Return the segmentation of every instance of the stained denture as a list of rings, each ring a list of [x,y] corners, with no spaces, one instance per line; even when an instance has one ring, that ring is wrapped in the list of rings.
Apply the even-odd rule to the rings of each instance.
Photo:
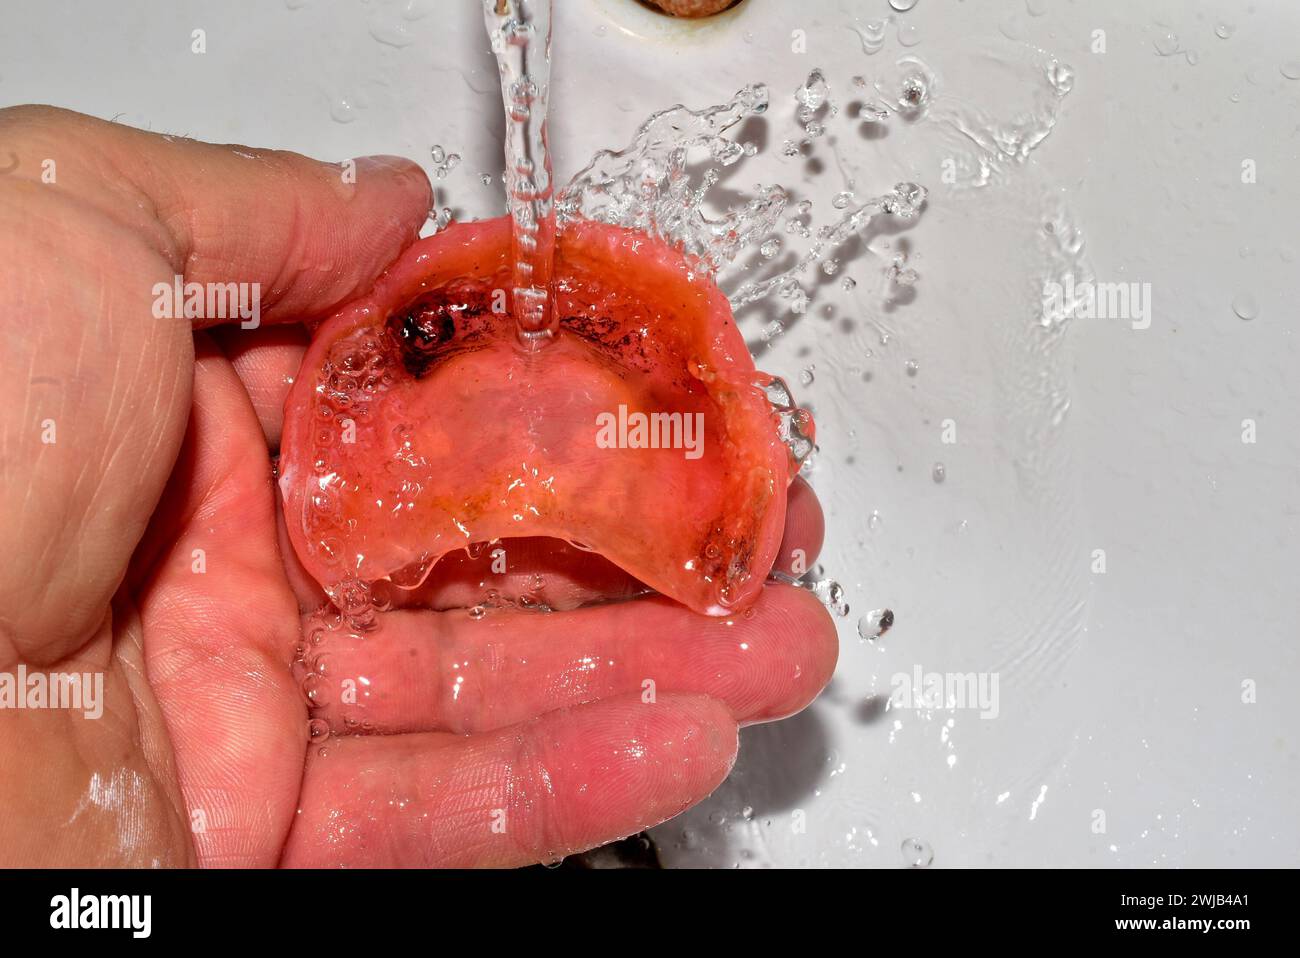
[[[794,465],[780,425],[720,290],[673,249],[640,233],[587,221],[568,224],[559,239],[552,296],[561,331],[544,349],[520,346],[510,308],[510,223],[505,218],[452,226],[410,248],[364,297],[319,326],[287,403],[280,478],[290,539],[307,570],[335,594],[352,583],[388,580],[405,589],[420,586],[440,556],[475,543],[531,535],[582,543],[651,587],[701,613],[724,615],[752,603],[775,558],[784,524],[786,490]],[[698,453],[682,444],[701,438]]]

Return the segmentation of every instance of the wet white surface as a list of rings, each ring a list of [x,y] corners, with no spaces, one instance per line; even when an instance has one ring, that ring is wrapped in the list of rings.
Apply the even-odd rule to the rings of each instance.
[[[669,23],[625,0],[559,0],[550,134],[560,183],[600,148],[623,146],[646,115],[674,103],[718,104],[752,80],[770,84],[773,106],[741,135],[763,148],[724,177],[722,199],[774,181],[812,203],[813,227],[834,219],[833,196],[850,188],[863,200],[908,179],[929,187],[929,205],[915,224],[846,250],[834,277],[806,276],[809,311],[794,317],[775,299],[738,315],[766,370],[786,376],[818,416],[820,448],[809,476],[830,513],[823,570],[845,587],[841,664],[831,688],[811,709],[784,723],[747,730],[737,772],[706,804],[656,831],[665,860],[678,865],[901,865],[933,855],[934,866],[999,864],[1179,865],[1300,864],[1300,770],[1296,756],[1300,442],[1294,325],[1300,210],[1300,7],[1283,0],[1240,3],[923,0],[901,15],[882,0],[752,1],[703,29]],[[386,151],[431,162],[434,143],[463,158],[436,183],[439,204],[466,218],[501,213],[500,154],[499,94],[477,4],[319,0],[91,4],[53,0],[8,11],[0,42],[0,103],[49,102],[158,131],[284,148],[332,159]],[[996,718],[971,708],[884,708],[896,674],[917,670],[997,677]],[[1042,319],[1044,281],[1069,278],[1150,288],[1148,317]],[[854,75],[895,90],[903,56],[922,60],[933,81],[923,115],[866,128],[852,104],[879,96],[852,85]],[[815,66],[824,70],[839,111],[801,157],[782,156],[783,140],[798,139],[793,92]],[[881,607],[894,610],[897,624],[878,642],[858,639],[858,617]],[[917,283],[883,297],[883,271],[902,252]],[[725,287],[756,277],[759,259],[745,256]],[[868,21],[893,15],[876,52],[875,33]],[[206,54],[192,53],[193,30],[205,30]],[[763,344],[774,319],[787,331]]]

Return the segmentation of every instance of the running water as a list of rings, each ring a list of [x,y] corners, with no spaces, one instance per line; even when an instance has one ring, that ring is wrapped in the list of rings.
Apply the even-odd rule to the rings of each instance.
[[[542,346],[554,336],[559,326],[551,308],[550,297],[555,241],[552,174],[546,131],[550,73],[551,0],[483,0],[485,23],[498,64],[506,116],[505,149],[506,188],[512,221],[514,267],[512,306],[520,340],[530,347]]]

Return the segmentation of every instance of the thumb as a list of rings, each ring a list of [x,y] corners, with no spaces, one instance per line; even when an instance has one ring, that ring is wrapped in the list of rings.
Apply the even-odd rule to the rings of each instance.
[[[152,244],[187,282],[259,284],[263,318],[271,322],[317,318],[366,290],[377,275],[417,238],[433,200],[428,178],[416,163],[399,157],[376,156],[328,164],[295,153],[210,143],[149,133],[57,108],[29,106],[0,111],[0,138],[16,155],[18,166],[10,178],[37,180],[52,161],[57,172],[55,189],[91,205],[135,231]],[[194,325],[205,326],[222,321],[222,317],[203,317]]]
[[[387,157],[330,165],[296,155],[166,138],[44,106],[0,110],[0,140],[18,163],[0,182],[0,260],[8,266],[0,292],[0,323],[6,344],[0,363],[0,498],[13,512],[0,531],[0,667],[19,659],[45,665],[80,647],[101,622],[173,468],[190,413],[193,351],[191,323],[154,317],[155,288],[181,274],[186,282],[259,284],[262,321],[283,321],[325,314],[363,290],[417,235],[431,201],[428,181],[414,163]]]

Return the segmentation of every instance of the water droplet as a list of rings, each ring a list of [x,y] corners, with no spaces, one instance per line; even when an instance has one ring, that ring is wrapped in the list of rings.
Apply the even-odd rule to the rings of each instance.
[[[487,173],[483,173],[479,177],[481,184],[485,186],[489,186],[492,182],[492,178],[491,174]]]
[[[1026,0],[1026,7],[1029,14],[1036,17],[1044,15],[1047,11],[1047,0]]]
[[[822,262],[820,267],[822,272],[827,276],[831,276],[835,275],[839,268],[839,261],[833,258],[828,258]]]
[[[889,4],[894,11],[903,12],[908,12],[916,6],[917,0],[889,0]]]
[[[1220,39],[1228,39],[1234,35],[1236,27],[1225,22],[1221,22],[1216,25],[1215,32]]]
[[[1248,293],[1243,293],[1236,296],[1232,303],[1232,308],[1238,317],[1244,320],[1254,320],[1258,315],[1258,305],[1254,296]]]
[[[936,462],[932,468],[932,478],[935,483],[943,483],[946,478],[946,468],[944,464],[940,462]]]
[[[919,364],[915,359],[906,361],[905,366],[905,370],[908,376],[915,377],[919,370]]]
[[[325,719],[319,718],[309,720],[308,727],[309,741],[314,744],[320,744],[327,740],[331,731],[329,723]]]
[[[846,209],[853,200],[853,193],[850,191],[842,191],[833,196],[832,203],[833,208],[840,210]]]
[[[332,119],[341,124],[353,123],[357,115],[358,105],[350,96],[341,96],[332,103],[330,113]]]
[[[846,276],[841,281],[841,287],[844,291],[849,292],[856,288],[857,283],[852,277]]]
[[[858,33],[864,54],[872,55],[879,51],[884,44],[887,21],[883,20],[872,20],[861,26],[854,25],[854,29]]]
[[[884,635],[894,625],[894,613],[889,609],[877,609],[867,613],[860,618],[857,625],[858,635],[865,640],[872,641]]]
[[[1155,49],[1158,55],[1163,56],[1171,56],[1178,53],[1181,49],[1179,38],[1176,34],[1170,31],[1160,31],[1153,41]]]
[[[898,99],[898,106],[901,112],[912,114],[919,113],[927,104],[929,97],[930,82],[928,74],[924,70],[918,69],[913,69],[903,79]]]
[[[771,259],[777,255],[781,248],[781,240],[778,238],[770,238],[762,243],[760,247],[760,252],[763,257],[767,259]]]
[[[1068,65],[1054,59],[1047,69],[1047,78],[1058,96],[1065,96],[1072,90],[1074,82],[1074,70]]]
[[[904,47],[911,47],[915,46],[921,42],[921,38],[919,30],[915,24],[908,23],[900,26],[897,35],[899,43]]]
[[[816,67],[809,74],[803,85],[796,89],[795,96],[796,101],[799,105],[798,118],[805,127],[812,121],[815,115],[829,100],[829,86],[822,71]]]
[[[814,366],[810,366],[803,369],[800,374],[800,383],[804,386],[810,386],[814,381]]]
[[[921,839],[915,838],[906,838],[901,845],[901,849],[904,861],[909,867],[920,868],[928,867],[932,864],[934,856],[933,850],[928,843]]]
[[[1300,79],[1300,59],[1293,59],[1281,65],[1280,70],[1283,76],[1292,80]]]
[[[1199,54],[1194,50],[1188,50],[1185,54],[1185,59],[1189,65],[1194,66],[1199,62]]]
[[[834,580],[827,579],[822,581],[816,582],[810,587],[813,592],[836,616],[845,617],[849,612],[849,607],[844,598],[844,592],[842,586]]]

